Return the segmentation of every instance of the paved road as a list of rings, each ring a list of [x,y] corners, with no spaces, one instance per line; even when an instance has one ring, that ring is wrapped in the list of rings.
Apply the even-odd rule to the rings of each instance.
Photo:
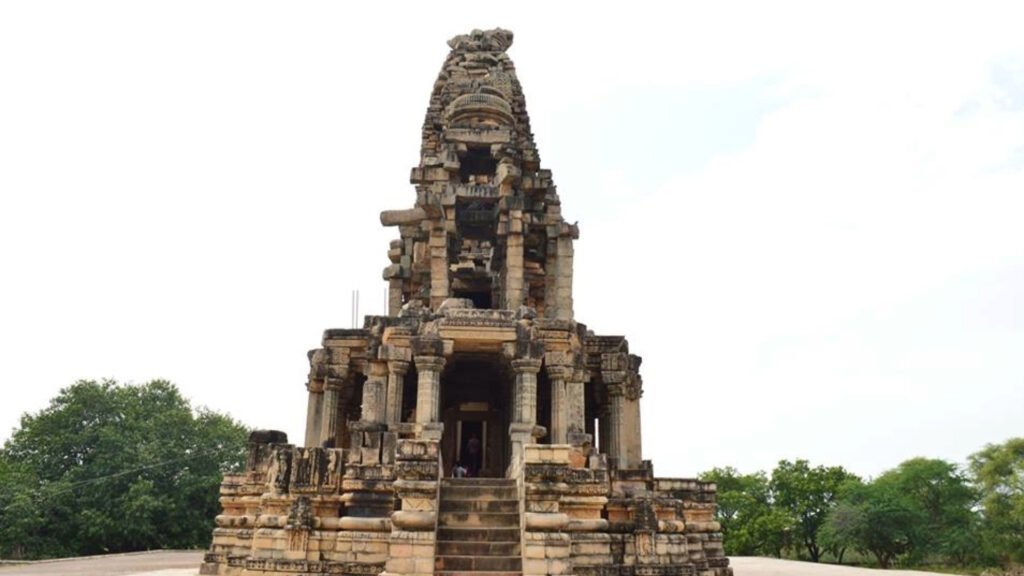
[[[197,574],[199,565],[202,561],[203,551],[158,551],[152,552],[98,556],[36,563],[25,565],[6,566],[0,567],[0,576],[193,576]]]
[[[0,567],[0,576],[196,576],[203,555],[202,551],[161,551],[155,552],[80,558],[15,566]],[[927,572],[895,570],[888,571],[752,557],[733,557],[731,561],[736,576],[950,576]]]

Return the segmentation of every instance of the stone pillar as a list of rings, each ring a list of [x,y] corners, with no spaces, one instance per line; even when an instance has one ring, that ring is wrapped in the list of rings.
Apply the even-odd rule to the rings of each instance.
[[[558,268],[557,253],[557,238],[548,238],[546,250],[545,269],[544,314],[545,318],[555,318],[557,315],[557,272]]]
[[[573,259],[574,255],[573,240],[569,231],[563,231],[558,240],[556,288],[555,290],[557,307],[555,318],[562,320],[573,320],[573,298],[572,294],[573,272]],[[569,226],[563,223],[564,228]]]
[[[378,360],[370,362],[367,379],[363,386],[361,415],[360,421],[379,424],[385,422],[385,408],[388,372],[387,362]]]
[[[305,447],[319,447],[320,443],[321,427],[321,418],[323,409],[324,395],[323,381],[312,379],[307,382],[308,397],[306,429],[305,434]]]
[[[402,422],[402,413],[404,382],[410,363],[402,360],[390,360],[387,362],[388,374],[388,381],[386,403],[386,422],[389,424],[398,424]]]
[[[566,384],[566,393],[568,406],[567,427],[570,439],[576,434],[586,434],[585,393],[585,384],[586,374],[584,370],[574,370],[572,375]]]
[[[536,425],[537,375],[543,362],[539,359],[523,359],[513,360],[511,364],[515,374],[514,402],[512,423]]]
[[[332,448],[337,441],[339,414],[339,400],[342,380],[327,377],[324,382],[324,391],[322,407],[321,424],[321,431],[318,445],[329,441]]]
[[[608,403],[603,403],[598,408],[598,447],[600,452],[610,457],[612,456],[610,451],[611,443],[610,429],[611,429],[610,407]]]
[[[569,399],[567,387],[567,382],[572,376],[572,368],[567,366],[552,365],[547,367],[547,371],[551,386],[551,395],[550,418],[551,428],[549,432],[551,444],[564,444],[568,442],[569,422]]]
[[[640,414],[640,398],[642,394],[642,382],[639,374],[633,373],[624,385],[624,396],[622,418],[622,429],[623,437],[620,468],[636,468],[642,465],[641,423]]]
[[[608,385],[608,393],[610,402],[609,427],[609,446],[605,451],[609,457],[616,459],[618,469],[632,469],[641,466],[642,461],[639,406],[640,386],[634,379],[639,377],[634,375],[626,382]]]
[[[447,249],[447,235],[443,227],[439,226],[431,230],[429,240],[431,286],[430,287],[430,308],[434,310],[438,309],[443,301],[449,297],[449,267]]]
[[[416,424],[423,424],[439,422],[440,418],[440,380],[441,372],[445,364],[445,358],[438,356],[416,356],[414,359],[418,375],[416,411]]]
[[[522,209],[510,209],[509,214],[509,226],[506,238],[506,252],[504,285],[505,299],[504,308],[511,310],[518,310],[523,303],[524,279],[524,255]]]
[[[516,478],[523,472],[525,463],[525,446],[534,443],[536,438],[544,433],[543,428],[536,426],[537,404],[537,377],[543,362],[543,343],[522,339],[517,344],[517,358],[511,361],[511,366],[515,375],[513,394],[512,416],[509,431],[511,450],[509,466],[506,472],[508,478]]]
[[[614,458],[618,466],[623,467],[622,459],[625,454],[624,446],[625,442],[623,424],[624,397],[623,386],[617,383],[608,385],[609,411],[607,420],[609,424],[608,429],[608,446],[606,452],[610,458]]]
[[[391,317],[397,317],[402,308],[402,280],[398,278],[392,278],[388,280],[389,284],[388,295],[388,315]]]

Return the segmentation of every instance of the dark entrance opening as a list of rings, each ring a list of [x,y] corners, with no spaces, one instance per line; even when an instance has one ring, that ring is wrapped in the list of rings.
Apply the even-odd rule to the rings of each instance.
[[[446,476],[451,476],[457,461],[461,462],[471,475],[482,477],[504,477],[508,463],[510,448],[507,431],[510,419],[508,398],[511,392],[511,377],[501,353],[481,353],[458,353],[449,362],[441,376],[441,416],[444,428],[441,444],[442,458]]]
[[[458,450],[457,459],[466,470],[469,477],[478,477],[483,469],[484,459],[483,451],[485,447],[482,440],[485,436],[486,421],[459,420],[458,425]]]
[[[492,309],[492,299],[490,290],[481,290],[477,291],[473,290],[456,290],[453,295],[457,298],[462,298],[471,300],[475,309]]]
[[[460,178],[462,183],[481,184],[489,184],[496,172],[497,164],[497,160],[491,156],[489,148],[470,148],[463,157],[460,158]]]

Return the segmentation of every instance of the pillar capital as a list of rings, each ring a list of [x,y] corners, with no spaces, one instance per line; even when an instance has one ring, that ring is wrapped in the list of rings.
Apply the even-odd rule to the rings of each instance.
[[[574,374],[574,370],[572,366],[562,365],[546,365],[545,368],[549,377],[554,380],[568,381],[572,379]]]
[[[415,365],[418,371],[432,371],[439,372],[444,368],[446,361],[443,356],[415,356],[414,359]]]
[[[618,382],[614,383],[607,383],[606,386],[607,393],[610,398],[615,398],[624,396],[624,383]]]
[[[323,380],[312,378],[307,380],[306,385],[307,391],[311,393],[322,393],[324,390],[324,384]]]
[[[367,376],[373,377],[384,378],[388,376],[388,363],[383,360],[369,360],[369,368]]]
[[[407,373],[411,362],[403,360],[388,360],[387,363],[388,370],[390,374],[398,376],[403,376]]]
[[[338,380],[340,381],[348,378],[350,371],[349,364],[328,364],[326,367],[326,373],[330,378],[332,380]]]
[[[341,390],[343,386],[344,380],[340,378],[325,377],[323,381],[323,391],[330,391],[335,392]]]
[[[530,358],[520,358],[511,361],[511,366],[516,373],[530,373],[535,374],[539,372],[542,364],[542,360]]]

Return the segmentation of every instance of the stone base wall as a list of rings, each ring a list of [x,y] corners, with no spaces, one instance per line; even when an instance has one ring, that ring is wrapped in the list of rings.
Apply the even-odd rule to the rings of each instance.
[[[226,576],[268,574],[314,574],[318,573],[376,575],[382,572],[388,558],[391,527],[390,515],[396,505],[394,499],[396,439],[389,433],[377,431],[353,432],[353,449],[299,448],[287,443],[283,434],[253,433],[246,473],[226,476],[221,487],[222,514],[216,517],[212,543],[200,573]]]
[[[527,445],[525,449],[523,477],[525,485],[524,576],[571,574],[578,576],[733,576],[722,550],[720,527],[713,519],[715,504],[715,485],[694,480],[655,479],[649,463],[636,470],[609,470],[604,460],[583,447],[564,445]]]
[[[224,513],[217,517],[212,545],[200,573],[229,576],[324,574],[434,576],[440,494],[441,460],[437,440],[399,440],[391,433],[371,430],[355,431],[352,449],[298,448],[283,442],[252,442],[247,472],[226,476],[220,492]],[[522,574],[526,576],[732,576],[732,571],[723,552],[720,527],[714,520],[716,486],[691,479],[655,479],[649,465],[635,470],[610,470],[605,459],[585,446],[527,444],[522,446],[521,465],[513,469],[520,491]]]

